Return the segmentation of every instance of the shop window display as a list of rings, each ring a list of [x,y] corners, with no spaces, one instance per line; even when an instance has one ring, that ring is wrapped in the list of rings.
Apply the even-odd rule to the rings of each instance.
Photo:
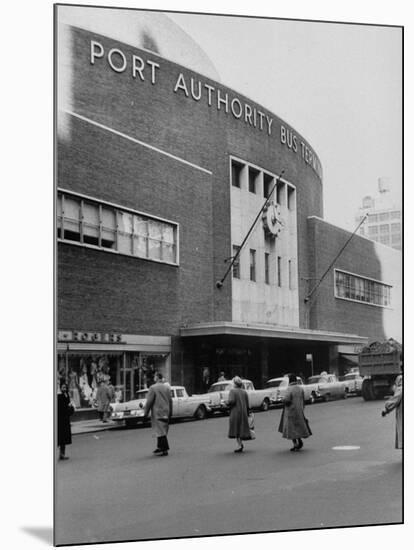
[[[99,382],[104,381],[112,387],[112,402],[120,402],[134,399],[137,391],[148,388],[154,381],[155,372],[161,372],[166,376],[165,365],[165,355],[151,355],[143,353],[117,353],[97,355],[91,355],[68,351],[58,355],[57,372],[58,383],[65,381],[68,385],[69,395],[77,410],[96,408],[96,396]]]

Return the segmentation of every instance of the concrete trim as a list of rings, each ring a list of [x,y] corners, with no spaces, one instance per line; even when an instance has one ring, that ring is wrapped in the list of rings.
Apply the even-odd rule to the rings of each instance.
[[[183,337],[189,337],[213,335],[224,335],[247,336],[264,338],[297,340],[317,342],[321,342],[351,344],[368,344],[368,337],[343,333],[333,333],[325,331],[320,331],[290,327],[269,326],[226,322],[219,323],[209,323],[185,326],[180,329],[180,335]]]

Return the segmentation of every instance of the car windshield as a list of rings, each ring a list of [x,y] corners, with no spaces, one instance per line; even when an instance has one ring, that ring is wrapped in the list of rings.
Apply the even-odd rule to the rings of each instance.
[[[136,392],[136,399],[145,399],[148,393],[148,390],[141,390]]]
[[[270,380],[265,383],[265,387],[278,387],[286,380],[282,379],[277,379],[275,380]]]
[[[308,384],[315,384],[320,382],[326,379],[322,378],[324,377],[318,376],[313,376],[308,379]]]
[[[216,392],[225,391],[232,388],[233,386],[233,384],[230,382],[225,383],[213,384],[208,391],[209,393],[214,392]]]

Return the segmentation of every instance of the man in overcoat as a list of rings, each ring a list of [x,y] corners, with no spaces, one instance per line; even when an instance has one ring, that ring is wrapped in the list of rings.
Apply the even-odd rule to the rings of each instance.
[[[394,390],[394,395],[390,398],[384,403],[384,409],[382,412],[382,416],[389,414],[392,410],[396,410],[395,435],[395,449],[403,449],[403,429],[402,425],[403,409],[403,379],[401,374],[396,378]]]
[[[172,401],[170,385],[165,381],[161,373],[155,374],[155,382],[150,388],[148,392],[144,409],[144,416],[148,416],[151,410],[151,421],[152,429],[157,439],[157,446],[153,453],[162,456],[168,455],[169,445],[167,437],[169,429],[169,424],[172,414]]]

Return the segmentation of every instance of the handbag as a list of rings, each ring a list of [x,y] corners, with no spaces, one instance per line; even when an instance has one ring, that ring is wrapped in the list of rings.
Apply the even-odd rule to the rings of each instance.
[[[252,440],[256,439],[256,437],[254,429],[254,415],[253,413],[249,413],[248,418],[248,422],[250,434],[250,439]]]

